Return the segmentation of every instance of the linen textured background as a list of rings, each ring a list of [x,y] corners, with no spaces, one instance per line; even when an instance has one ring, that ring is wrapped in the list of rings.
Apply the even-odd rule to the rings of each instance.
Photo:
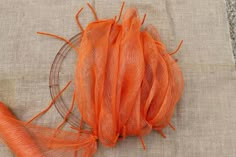
[[[153,132],[144,138],[147,148],[145,152],[138,138],[129,137],[125,141],[119,142],[115,148],[110,149],[100,145],[96,157],[158,157],[236,157],[236,72],[229,35],[228,25],[224,0],[154,0],[146,1],[132,0],[126,2],[125,9],[131,6],[138,8],[140,18],[147,12],[147,17],[144,26],[148,24],[153,24],[158,30],[162,39],[169,51],[174,50],[182,38],[185,41],[180,51],[175,57],[179,59],[179,64],[183,71],[185,82],[185,88],[183,96],[176,108],[172,122],[177,129],[175,132],[168,127],[164,131],[168,138],[164,139],[157,133]],[[86,1],[72,0],[43,0],[39,1],[23,0],[19,1],[15,0],[0,0],[0,100],[5,103],[12,109],[19,119],[24,120],[28,119],[46,107],[51,99],[48,84],[48,78],[52,62],[58,50],[63,44],[63,42],[50,38],[34,35],[38,31],[45,31],[64,36],[69,38],[78,33],[79,31],[74,19],[74,15],[79,8],[83,6],[86,7],[79,18],[84,27],[93,19],[92,13],[86,6]],[[119,13],[121,2],[120,0],[92,0],[91,3],[95,8],[100,18],[108,18],[113,17]],[[42,124],[53,126],[63,120],[54,108],[50,112],[38,121]],[[14,156],[5,145],[0,144],[0,156],[9,157]],[[68,67],[72,66],[76,63],[75,59]]]

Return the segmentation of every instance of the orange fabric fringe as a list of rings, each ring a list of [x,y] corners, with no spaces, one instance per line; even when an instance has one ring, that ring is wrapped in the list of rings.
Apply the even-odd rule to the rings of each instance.
[[[148,25],[142,32],[140,29],[145,20],[146,13],[141,21],[135,8],[129,8],[123,16],[121,24],[118,23],[121,17],[124,4],[123,2],[118,19],[114,18],[103,20],[99,20],[95,11],[92,6],[88,4],[93,13],[96,21],[89,23],[85,30],[80,23],[78,17],[82,10],[81,8],[76,15],[76,21],[82,32],[82,39],[78,50],[68,39],[47,33],[37,32],[40,34],[48,35],[64,41],[72,47],[78,54],[78,58],[75,76],[75,90],[70,110],[62,123],[55,129],[51,129],[31,124],[32,120],[38,117],[47,111],[52,105],[55,100],[50,103],[49,107],[37,115],[28,122],[21,125],[29,130],[43,151],[45,156],[53,156],[48,149],[65,150],[64,152],[72,152],[71,156],[79,156],[88,157],[93,156],[97,149],[97,141],[99,140],[102,144],[110,147],[115,146],[119,139],[129,136],[137,136],[141,141],[144,148],[146,149],[142,136],[148,135],[153,128],[155,130],[165,137],[162,131],[168,125],[175,130],[175,128],[170,123],[175,107],[182,94],[184,86],[183,75],[176,62],[171,55],[176,53],[182,44],[182,40],[176,52],[168,53],[165,47],[162,43],[156,29],[152,25]],[[81,127],[83,122],[79,128],[72,128],[78,132],[69,132],[60,130],[66,121],[74,106],[75,101],[83,121],[92,128],[86,130]],[[12,148],[16,153],[18,148]],[[18,131],[14,134],[21,136]],[[30,141],[29,145],[34,145]],[[63,90],[69,85],[69,82]],[[0,122],[0,130],[2,124]],[[0,133],[4,136],[6,134]]]

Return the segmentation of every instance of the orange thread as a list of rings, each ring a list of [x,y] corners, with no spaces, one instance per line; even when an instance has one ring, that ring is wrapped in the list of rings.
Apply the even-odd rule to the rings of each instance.
[[[123,10],[125,3],[126,2],[122,2],[122,4],[119,15],[117,22],[117,24],[120,20]]]
[[[146,17],[146,13],[145,13],[141,23],[141,25],[143,25],[145,21]]]
[[[171,55],[173,55],[178,52],[181,47],[183,43],[183,40],[181,40],[181,41],[177,48],[174,52],[168,53]]]
[[[53,98],[53,99],[48,106],[48,107],[39,113],[27,122],[26,121],[25,125],[31,124],[30,123],[45,113],[52,107],[55,102],[67,88],[68,88],[72,81],[69,81],[63,89],[57,94],[55,98]]]
[[[75,45],[68,40],[63,37],[56,35],[44,32],[37,32],[37,34],[50,36],[56,38],[65,42],[71,46],[69,47],[71,47],[76,51],[78,52],[78,50]]]
[[[157,130],[162,137],[165,138],[166,138],[166,136],[161,130]]]
[[[82,8],[76,13],[75,18],[76,22],[82,33],[83,31],[84,33],[84,30],[79,20],[79,14],[82,12],[83,8]]]
[[[169,121],[168,125],[175,131],[176,131],[176,129]]]
[[[142,137],[140,136],[138,136],[140,140],[144,150],[146,150],[146,146],[144,141]]]
[[[53,137],[52,135],[51,142],[55,137],[56,135],[61,128],[66,122],[72,112],[74,107],[75,95],[74,93],[73,96],[71,106],[64,118],[62,122],[58,125],[54,132]]]
[[[98,18],[95,10],[91,5],[90,3],[87,3],[88,6],[91,10],[93,14],[96,21],[98,20]]]

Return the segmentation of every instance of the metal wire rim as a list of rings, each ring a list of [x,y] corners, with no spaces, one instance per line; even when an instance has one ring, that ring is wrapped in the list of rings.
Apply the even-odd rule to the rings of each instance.
[[[66,43],[65,43],[58,52],[52,64],[49,77],[49,86],[50,92],[52,99],[60,92],[59,83],[59,73],[63,62],[66,57],[71,49],[71,47]],[[62,97],[61,95],[55,102],[54,105],[59,113],[64,119],[69,109],[69,108],[67,107],[71,105],[66,105]],[[67,122],[71,125],[75,127],[78,127],[80,123],[80,116],[79,111],[77,115],[72,112],[67,120]],[[81,37],[81,33],[79,33],[71,38],[70,41],[75,45],[80,43]]]

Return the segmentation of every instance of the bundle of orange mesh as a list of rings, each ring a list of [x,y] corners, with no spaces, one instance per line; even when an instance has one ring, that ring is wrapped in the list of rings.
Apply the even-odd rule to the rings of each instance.
[[[58,152],[73,156],[91,157],[96,153],[98,140],[104,145],[111,147],[115,146],[119,140],[124,139],[128,136],[137,136],[145,147],[142,137],[154,130],[165,136],[162,130],[169,125],[174,129],[170,122],[176,105],[182,94],[184,85],[183,76],[181,71],[172,55],[178,51],[182,43],[179,46],[176,51],[169,54],[161,41],[156,29],[151,25],[146,26],[142,31],[141,28],[146,16],[141,20],[136,9],[132,8],[128,8],[120,22],[121,13],[123,9],[123,5],[118,19],[114,18],[111,19],[99,20],[93,8],[89,5],[93,12],[96,20],[83,29],[78,19],[78,16],[82,9],[77,13],[76,18],[78,25],[82,32],[82,36],[79,48],[68,40],[48,33],[39,32],[39,34],[49,35],[63,40],[76,50],[78,54],[77,64],[75,74],[74,93],[70,110],[77,104],[78,110],[81,116],[81,125],[77,128],[72,128],[76,131],[64,131],[60,129],[67,119],[71,112],[69,110],[64,120],[56,129],[52,129],[31,124],[32,121],[47,111],[55,101],[57,97],[50,103],[49,107],[27,122],[22,122],[15,119],[13,115],[8,114],[11,120],[5,121],[13,124],[19,128],[20,127],[32,136],[28,141],[35,141],[35,144],[29,143],[32,147],[39,147],[42,153],[37,156],[57,156],[54,152]],[[14,138],[9,139],[0,133],[2,140],[3,138],[10,147],[14,147],[9,140]],[[91,127],[86,129],[81,126],[84,123]],[[70,83],[57,95],[59,96],[65,90]],[[0,126],[4,124],[0,123]]]

